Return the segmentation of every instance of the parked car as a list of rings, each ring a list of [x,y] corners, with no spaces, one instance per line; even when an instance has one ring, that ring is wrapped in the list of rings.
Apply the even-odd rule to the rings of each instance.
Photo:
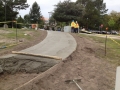
[[[22,29],[29,29],[26,27],[22,27]]]
[[[101,31],[101,34],[110,34],[110,32],[108,31]]]
[[[101,34],[110,34],[110,32],[108,31],[104,31],[106,30],[102,31],[96,30],[91,30],[92,33]]]
[[[111,31],[110,34],[118,35],[119,33],[116,31]]]
[[[79,32],[84,33],[91,34],[93,32],[88,31],[84,29],[83,29]]]
[[[100,34],[101,32],[102,31],[95,30],[91,30],[92,33]]]

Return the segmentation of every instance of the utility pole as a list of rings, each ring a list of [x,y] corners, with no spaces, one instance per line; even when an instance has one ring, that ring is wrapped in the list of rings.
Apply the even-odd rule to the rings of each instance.
[[[5,29],[7,25],[6,24],[6,0],[5,1],[5,5],[4,3],[5,7],[5,18],[4,29]]]
[[[54,12],[48,12],[49,14],[49,30],[50,28],[50,20],[51,14]]]
[[[6,21],[6,0],[5,1],[5,23]]]

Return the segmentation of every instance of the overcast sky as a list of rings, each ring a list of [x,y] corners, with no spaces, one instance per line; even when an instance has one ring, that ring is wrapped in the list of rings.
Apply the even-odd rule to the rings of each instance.
[[[54,10],[54,5],[55,5],[60,1],[65,1],[63,0],[27,0],[27,3],[31,6],[29,8],[25,10],[21,10],[20,13],[20,14],[22,17],[26,14],[28,14],[33,3],[36,1],[39,5],[41,9],[41,12],[44,17],[49,18],[49,16],[48,12],[50,12]],[[120,0],[104,0],[104,1],[106,4],[107,9],[109,9],[108,13],[109,13],[113,10],[119,12],[120,12]],[[77,0],[70,0],[74,2]]]

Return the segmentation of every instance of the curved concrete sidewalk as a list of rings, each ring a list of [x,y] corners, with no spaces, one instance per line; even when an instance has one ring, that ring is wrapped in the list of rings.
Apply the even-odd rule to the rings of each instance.
[[[77,46],[76,42],[72,35],[71,35],[68,33],[63,32],[51,31],[47,31],[47,37],[40,43],[34,46],[21,51],[20,52],[30,53],[37,54],[46,55],[55,56],[62,57],[60,58],[64,59],[69,56],[72,52],[76,50],[76,46]]]

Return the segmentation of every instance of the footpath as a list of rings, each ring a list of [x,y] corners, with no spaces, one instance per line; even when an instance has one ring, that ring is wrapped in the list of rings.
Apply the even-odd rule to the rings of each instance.
[[[29,55],[33,54],[37,55],[35,54],[42,56],[40,55],[47,56],[56,56],[61,58],[64,59],[69,56],[72,52],[76,50],[77,44],[75,40],[72,35],[71,35],[68,33],[63,32],[51,31],[47,31],[47,36],[43,41],[38,44],[33,46],[33,47],[28,48],[24,50],[22,50],[16,53],[18,54],[20,53],[31,54]],[[16,54],[9,54],[9,55],[1,57],[2,58],[8,58],[12,56],[15,56]]]

